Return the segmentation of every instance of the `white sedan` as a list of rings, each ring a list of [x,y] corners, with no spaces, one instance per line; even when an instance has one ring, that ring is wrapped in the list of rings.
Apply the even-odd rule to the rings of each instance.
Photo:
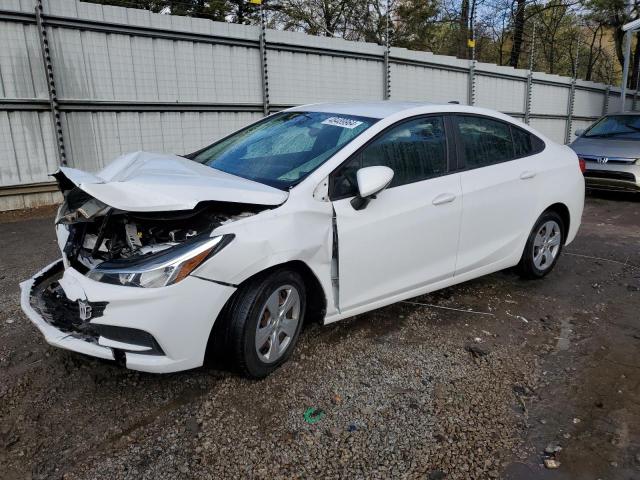
[[[450,104],[375,102],[306,105],[275,113],[191,155],[181,156],[137,152],[120,157],[95,175],[64,166],[55,174],[65,198],[55,222],[62,257],[22,284],[22,308],[51,345],[118,362],[128,368],[151,372],[171,372],[202,366],[208,354],[229,359],[242,374],[258,379],[271,373],[292,354],[304,320],[313,319],[326,324],[513,266],[526,278],[541,278],[552,270],[564,246],[573,240],[580,225],[584,199],[584,181],[576,154],[510,117],[490,110]]]

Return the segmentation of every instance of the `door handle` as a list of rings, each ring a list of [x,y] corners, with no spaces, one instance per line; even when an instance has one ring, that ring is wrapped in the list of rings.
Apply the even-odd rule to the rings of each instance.
[[[532,171],[525,171],[521,173],[520,178],[520,179],[524,180],[533,178],[536,176],[536,172]]]
[[[455,200],[456,196],[456,195],[449,193],[444,193],[435,197],[432,202],[433,205],[440,205],[453,202]]]

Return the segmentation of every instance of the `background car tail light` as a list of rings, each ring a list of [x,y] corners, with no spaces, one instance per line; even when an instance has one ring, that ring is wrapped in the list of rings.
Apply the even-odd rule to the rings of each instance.
[[[584,173],[586,169],[586,163],[583,157],[578,157],[579,161],[579,166],[582,173]]]

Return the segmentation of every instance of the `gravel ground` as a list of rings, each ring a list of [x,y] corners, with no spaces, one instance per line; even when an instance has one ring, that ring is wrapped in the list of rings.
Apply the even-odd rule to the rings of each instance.
[[[543,281],[524,282],[509,270],[328,326],[308,325],[290,362],[263,382],[248,381],[228,372],[209,368],[162,376],[127,371],[108,363],[48,347],[20,310],[17,284],[58,256],[49,210],[0,216],[1,267],[0,272],[0,479],[48,478],[321,478],[528,479],[639,479],[640,473],[640,202],[625,196],[588,197],[583,226],[577,240],[567,248],[553,273]],[[309,409],[320,409],[317,423],[307,423],[304,414]],[[545,469],[543,460],[560,462],[557,469]]]

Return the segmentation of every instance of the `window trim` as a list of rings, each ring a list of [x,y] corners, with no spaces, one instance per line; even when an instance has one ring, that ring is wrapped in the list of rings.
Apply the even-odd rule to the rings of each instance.
[[[458,162],[459,171],[463,171],[474,170],[480,168],[484,168],[536,155],[544,151],[547,146],[545,141],[533,133],[515,125],[510,122],[497,118],[485,115],[474,113],[467,113],[461,112],[451,114],[453,127],[453,136],[455,140]],[[477,117],[490,120],[501,123],[509,127],[510,134],[513,150],[513,157],[507,159],[484,165],[476,166],[467,166],[466,159],[461,132],[459,127],[460,117]],[[516,155],[515,150],[515,143],[513,135],[514,128],[518,130],[532,136],[540,142],[541,148],[533,149],[531,153],[524,155]]]
[[[438,113],[421,114],[404,118],[386,127],[362,145],[353,153],[339,165],[333,169],[329,176],[329,201],[335,201],[352,198],[355,195],[334,195],[334,182],[336,177],[349,162],[358,155],[372,143],[376,141],[391,130],[403,124],[417,120],[435,117],[441,117],[443,121],[444,131],[446,163],[445,172],[422,179],[387,188],[388,189],[396,188],[441,177],[453,173],[454,167],[457,163],[457,154],[454,142],[452,142],[452,129],[453,125],[449,119],[450,115],[447,111]]]

